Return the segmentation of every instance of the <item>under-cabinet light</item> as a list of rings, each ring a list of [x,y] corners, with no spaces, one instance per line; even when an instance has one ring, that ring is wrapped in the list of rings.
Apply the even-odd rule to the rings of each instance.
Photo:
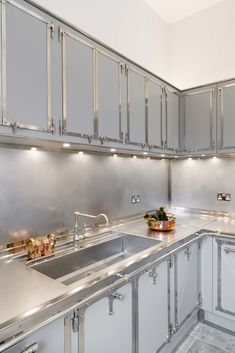
[[[37,151],[37,148],[35,147],[31,147],[31,151]]]
[[[117,154],[114,154],[113,157],[116,158],[117,156]]]
[[[147,152],[143,152],[143,155],[147,155],[149,153]]]
[[[65,148],[69,148],[70,147],[70,143],[63,143],[63,147]]]
[[[177,159],[179,157],[177,156],[173,157]]]
[[[78,153],[79,155],[83,155],[85,153],[83,151],[79,151]]]
[[[116,149],[115,148],[111,148],[110,151],[112,152],[116,152]]]
[[[132,157],[135,159],[138,157],[135,155]]]
[[[205,154],[202,154],[201,157],[205,157]]]
[[[162,156],[164,159],[165,155],[166,154],[161,154],[161,158]]]
[[[150,160],[150,157],[147,157],[147,160]]]
[[[192,157],[189,157],[188,160],[192,160]]]

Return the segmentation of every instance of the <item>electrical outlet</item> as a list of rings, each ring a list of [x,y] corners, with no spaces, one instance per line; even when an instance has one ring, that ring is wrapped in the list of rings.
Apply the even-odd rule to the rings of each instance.
[[[136,195],[136,203],[140,203],[140,195]]]
[[[231,201],[231,193],[217,193],[217,200],[220,201]]]
[[[136,199],[135,195],[132,195],[131,198],[131,203],[134,204],[136,203]]]
[[[132,195],[131,198],[131,203],[133,204],[140,203],[141,198],[140,195]]]

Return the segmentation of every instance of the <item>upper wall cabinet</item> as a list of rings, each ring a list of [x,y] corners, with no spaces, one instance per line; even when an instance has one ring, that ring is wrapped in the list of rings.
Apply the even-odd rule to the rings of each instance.
[[[2,125],[11,126],[14,130],[18,128],[36,130],[46,132],[53,132],[54,127],[51,109],[52,104],[51,99],[51,47],[53,39],[54,30],[54,26],[49,17],[40,15],[31,8],[23,6],[19,3],[12,0],[1,1],[2,23],[2,44],[1,78],[2,82],[1,107]]]
[[[165,87],[165,118],[164,149],[167,151],[178,151],[179,149],[179,127],[180,105],[180,97],[178,92],[168,87]]]
[[[197,89],[188,91],[184,93],[183,98],[183,124],[184,146],[184,150],[188,152],[205,152],[212,153],[215,149],[215,141],[216,137],[215,133],[216,129],[216,101],[215,86],[211,86],[200,89]]]
[[[218,151],[222,152],[231,149],[235,150],[235,137],[234,133],[235,129],[235,81],[232,81],[224,83],[218,85],[218,91],[217,89],[218,94],[217,105],[217,129],[218,133],[217,140],[218,138],[217,145]]]

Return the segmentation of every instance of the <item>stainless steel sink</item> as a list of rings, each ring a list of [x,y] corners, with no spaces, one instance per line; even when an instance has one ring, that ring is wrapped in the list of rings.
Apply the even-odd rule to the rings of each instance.
[[[34,269],[54,279],[58,279],[62,283],[68,285],[74,282],[101,270],[113,264],[115,264],[137,253],[156,245],[162,241],[159,240],[127,234],[120,234],[114,238],[86,248],[82,248],[65,255],[46,260],[31,266]]]

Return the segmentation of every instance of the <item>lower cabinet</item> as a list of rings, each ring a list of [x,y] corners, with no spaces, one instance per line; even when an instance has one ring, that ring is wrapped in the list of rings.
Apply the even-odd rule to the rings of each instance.
[[[169,297],[170,293],[169,284],[169,277],[168,262],[166,261],[158,265],[152,267],[145,273],[140,276],[138,280],[138,325],[139,353],[156,353],[168,340],[168,331],[170,323],[169,320]]]
[[[214,267],[214,286],[213,290],[214,296],[214,301],[215,305],[214,310],[216,313],[235,321],[235,241],[228,238],[222,237],[214,239]]]
[[[176,330],[181,327],[186,320],[194,310],[198,307],[199,295],[199,283],[198,270],[199,247],[198,242],[193,242],[190,246],[183,248],[179,251],[174,254],[174,280],[175,284],[174,288],[175,312],[175,326]]]
[[[36,352],[45,353],[64,353],[64,321],[63,317],[51,323],[34,332],[34,333],[18,343],[10,348],[4,351],[4,353],[32,353]]]
[[[79,344],[79,353],[118,353],[122,352],[128,353],[132,353],[132,285],[128,283],[122,287],[111,292],[105,297],[92,304],[86,308],[83,314],[83,328],[79,325],[80,329]]]

